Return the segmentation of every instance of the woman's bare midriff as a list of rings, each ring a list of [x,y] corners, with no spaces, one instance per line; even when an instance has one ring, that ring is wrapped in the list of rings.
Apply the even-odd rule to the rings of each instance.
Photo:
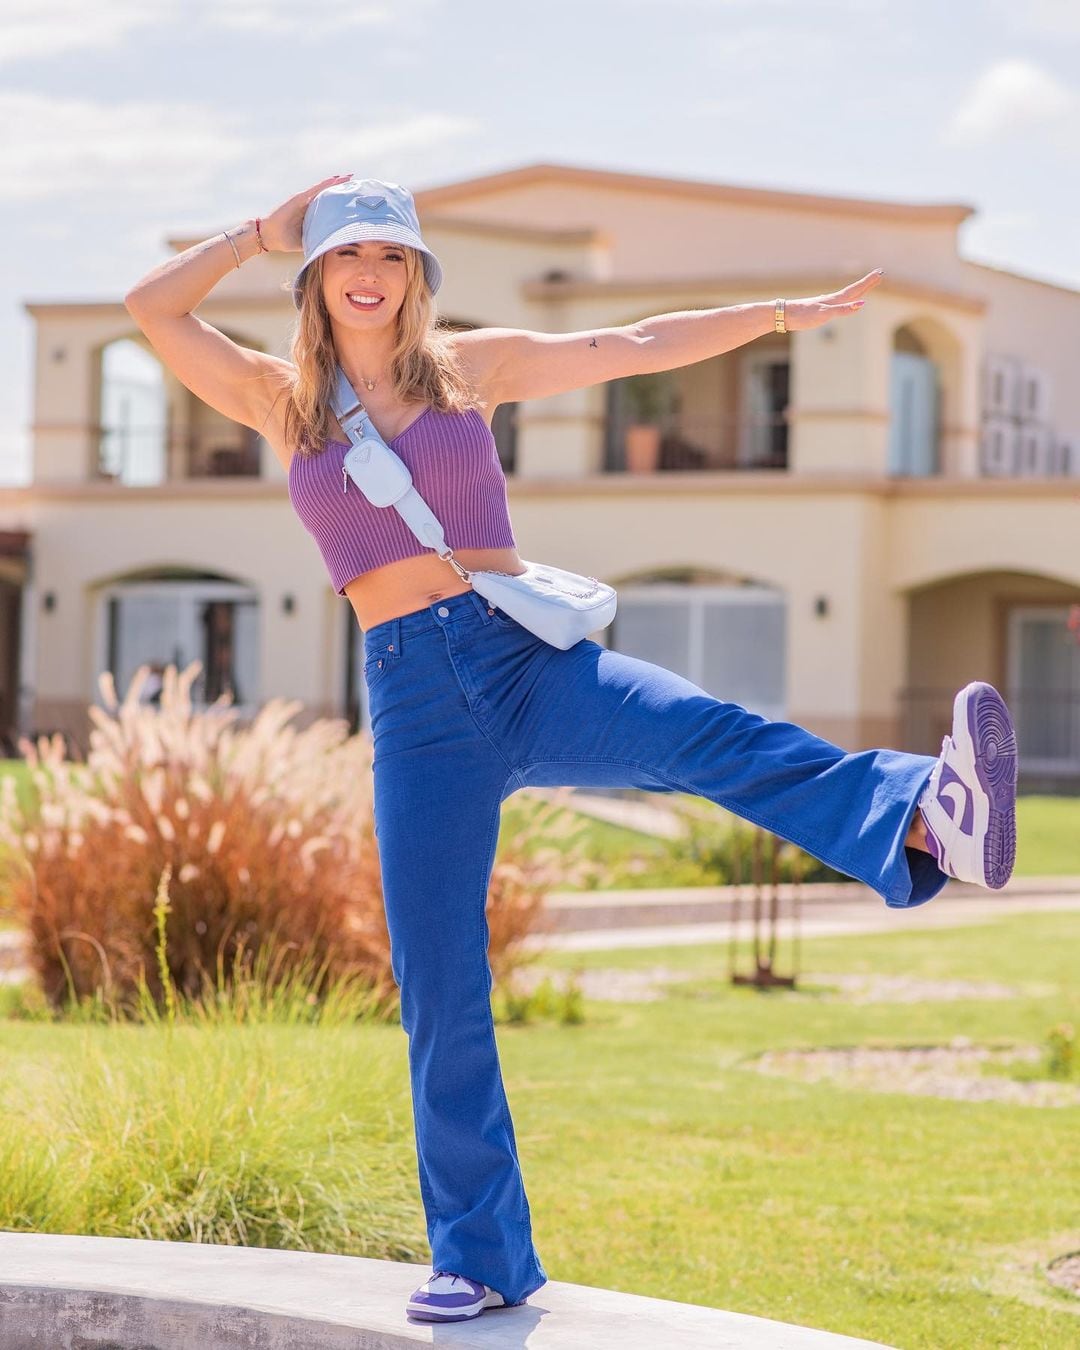
[[[386,621],[472,589],[471,585],[460,577],[450,563],[433,553],[405,558],[368,571],[350,581],[344,588],[361,628],[368,630]],[[454,558],[466,570],[492,570],[519,574],[527,569],[515,548],[454,549]],[[364,403],[385,439],[394,439],[420,415],[425,405],[420,403],[408,407],[380,408],[370,398]],[[288,460],[282,427],[270,423],[264,433],[287,471]],[[332,419],[335,438],[343,442],[347,439],[336,419]],[[486,404],[480,410],[489,427],[494,408]]]
[[[349,583],[345,589],[361,627],[367,630],[389,619],[423,608],[440,600],[472,589],[471,584],[462,580],[449,563],[432,553],[430,557],[420,556],[401,560],[366,572]],[[519,573],[527,569],[514,548],[495,549],[454,549],[454,558],[467,570],[490,570]]]

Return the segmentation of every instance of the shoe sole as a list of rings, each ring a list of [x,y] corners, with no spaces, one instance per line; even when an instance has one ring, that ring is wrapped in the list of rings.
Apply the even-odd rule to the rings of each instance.
[[[992,889],[1001,889],[1009,880],[1015,862],[1016,830],[1015,810],[1017,775],[1017,749],[1014,725],[1005,702],[993,687],[984,683],[977,683],[966,688],[966,723],[972,746],[976,775],[989,803],[989,814],[984,842],[983,868],[987,886]]]
[[[474,1319],[486,1310],[482,1307],[473,1312],[439,1313],[427,1308],[421,1309],[409,1305],[406,1309],[408,1316],[420,1320],[434,1322],[453,1322]]]
[[[447,1322],[473,1319],[486,1311],[492,1311],[505,1307],[522,1305],[518,1304],[511,1305],[503,1303],[489,1304],[485,1302],[468,1310],[459,1309],[454,1311],[441,1312],[426,1304],[415,1305],[411,1302],[407,1303],[406,1308],[407,1315],[421,1320],[437,1322]]]

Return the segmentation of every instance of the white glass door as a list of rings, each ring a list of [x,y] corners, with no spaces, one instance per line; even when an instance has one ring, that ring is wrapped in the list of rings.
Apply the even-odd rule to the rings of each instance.
[[[1068,629],[1068,606],[1014,608],[1009,617],[1009,703],[1016,726],[1020,769],[1033,773],[1072,776],[1080,772],[1080,647],[1073,632]]]

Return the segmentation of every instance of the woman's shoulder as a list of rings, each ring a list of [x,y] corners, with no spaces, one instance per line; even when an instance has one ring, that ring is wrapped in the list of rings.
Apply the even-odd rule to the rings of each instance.
[[[483,339],[484,329],[449,330],[444,336],[460,377],[477,401],[486,407],[493,407],[492,398],[494,366],[492,345]]]

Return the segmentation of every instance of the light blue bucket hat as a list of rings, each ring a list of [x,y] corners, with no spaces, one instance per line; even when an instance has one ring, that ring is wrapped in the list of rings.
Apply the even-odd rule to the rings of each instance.
[[[422,239],[412,193],[401,185],[375,179],[351,177],[346,181],[323,188],[306,207],[302,230],[303,264],[293,279],[292,295],[297,309],[301,303],[298,284],[308,265],[324,253],[345,243],[363,240],[390,240],[420,251],[427,285],[434,294],[442,284],[442,269],[437,259]]]

